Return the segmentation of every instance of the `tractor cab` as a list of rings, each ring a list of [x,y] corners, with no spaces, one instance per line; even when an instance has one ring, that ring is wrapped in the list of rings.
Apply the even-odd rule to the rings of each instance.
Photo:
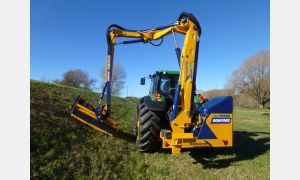
[[[179,71],[158,71],[152,75],[149,75],[150,80],[151,78],[151,83],[149,92],[150,96],[159,97],[165,96],[163,97],[173,99],[174,97],[176,87],[178,83],[179,75]],[[145,78],[141,78],[141,85],[144,85],[145,83]]]

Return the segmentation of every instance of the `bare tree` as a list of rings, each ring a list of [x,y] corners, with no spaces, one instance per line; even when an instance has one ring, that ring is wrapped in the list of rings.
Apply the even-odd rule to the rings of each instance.
[[[126,77],[126,73],[122,66],[120,64],[116,63],[114,63],[113,71],[112,75],[111,86],[111,93],[113,96],[117,96],[120,95],[121,91],[124,87]],[[103,83],[102,82],[103,86],[105,82],[105,66],[101,71],[101,75]]]
[[[61,84],[61,80],[57,78],[53,80],[52,79],[52,83],[57,84]]]
[[[43,82],[50,83],[51,81],[51,79],[49,78],[44,77],[39,80]]]
[[[206,95],[204,96],[210,99],[218,96],[233,96],[233,94],[232,89],[213,89],[211,90],[206,91],[202,94]]]
[[[261,50],[254,55],[245,60],[238,69],[233,72],[229,81],[229,86],[238,94],[243,93],[247,94],[253,98],[259,103],[262,108],[264,108],[266,104],[270,101],[270,51],[265,51]]]
[[[75,70],[70,70],[63,74],[63,78],[60,82],[60,84],[66,85],[74,87],[81,88],[88,90],[92,90],[93,89],[95,85],[96,79],[92,78],[89,78],[89,74],[86,72],[81,71],[83,70],[77,69]]]

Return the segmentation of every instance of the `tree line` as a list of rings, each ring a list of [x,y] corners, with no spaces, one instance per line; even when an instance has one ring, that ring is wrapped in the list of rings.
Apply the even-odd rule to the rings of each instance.
[[[81,88],[86,90],[93,91],[99,89],[96,85],[97,81],[95,78],[90,78],[89,73],[80,69],[72,69],[70,70],[69,70],[63,74],[61,79],[56,79],[52,81],[53,83],[65,85],[77,88]],[[121,91],[124,87],[126,75],[126,73],[122,66],[120,64],[116,63],[114,66],[111,84],[111,91],[113,96],[117,96],[120,95]],[[105,68],[102,68],[100,72],[101,74],[101,80],[102,82],[100,87],[101,90],[104,86],[105,80]]]
[[[256,53],[245,60],[237,69],[233,71],[224,89],[215,89],[207,91],[203,94],[208,98],[212,98],[216,96],[226,95],[230,95],[234,97],[234,106],[256,107],[258,106],[262,108],[269,107],[270,105],[270,50],[261,50]],[[95,90],[97,82],[95,78],[90,78],[88,72],[83,71],[79,69],[74,69],[66,72],[62,75],[62,79],[58,79],[54,80],[54,84],[55,83],[61,84],[78,88],[82,88],[88,90]],[[126,72],[120,64],[116,63],[114,66],[112,79],[111,83],[112,95],[116,96],[120,95],[121,91],[124,87],[126,75]],[[105,68],[102,68],[100,72],[102,81],[101,89],[103,88],[105,80]]]
[[[270,107],[270,50],[264,51],[266,50],[260,50],[255,54],[246,59],[231,75],[224,89],[216,90],[210,90],[204,93],[209,98],[217,96],[226,95],[230,95],[234,97],[234,103],[236,106],[255,107],[259,106],[261,108]]]

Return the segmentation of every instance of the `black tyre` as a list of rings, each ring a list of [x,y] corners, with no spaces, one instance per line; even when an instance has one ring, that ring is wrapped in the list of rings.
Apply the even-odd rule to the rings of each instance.
[[[136,133],[136,143],[137,149],[141,152],[150,152],[156,150],[160,147],[161,140],[160,139],[160,120],[156,113],[149,110],[145,105],[145,103],[143,99],[142,99],[138,105],[136,113],[136,129],[135,127]]]

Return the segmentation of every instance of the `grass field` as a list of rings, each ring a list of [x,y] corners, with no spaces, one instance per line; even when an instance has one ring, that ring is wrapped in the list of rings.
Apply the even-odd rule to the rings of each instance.
[[[240,108],[234,108],[234,147],[227,149],[201,149],[183,150],[181,154],[172,155],[169,150],[145,154],[137,152],[135,148],[135,138],[131,130],[135,114],[136,100],[131,100],[115,97],[112,98],[113,108],[112,117],[119,120],[122,125],[122,131],[115,137],[108,137],[71,118],[69,114],[71,103],[77,94],[81,94],[86,100],[92,104],[96,104],[99,94],[65,86],[44,83],[36,81],[31,81],[30,94],[30,171],[31,179],[166,179],[269,179],[270,175],[269,171],[270,167],[270,116],[261,114],[268,110],[263,110]]]

